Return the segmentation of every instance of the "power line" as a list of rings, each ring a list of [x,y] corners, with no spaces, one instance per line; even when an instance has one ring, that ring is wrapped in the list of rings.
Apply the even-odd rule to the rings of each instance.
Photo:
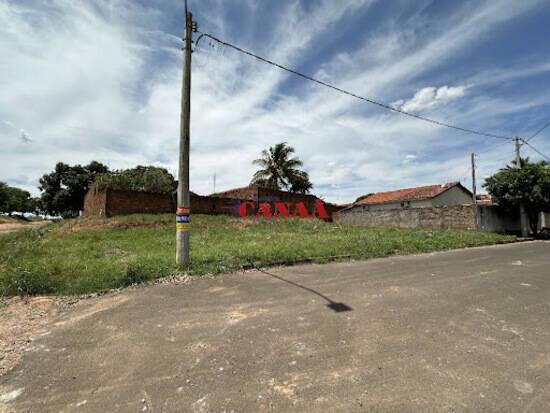
[[[550,126],[550,122],[548,122],[534,134],[529,138],[525,141],[530,141],[538,135],[543,131],[549,126]]]
[[[510,143],[508,142],[501,142],[497,144],[496,144],[493,146],[482,151],[476,151],[476,155],[482,155],[487,153],[492,152],[496,149],[494,148],[500,147],[504,145]]]
[[[523,143],[529,147],[534,151],[546,159],[550,161],[550,157],[546,155],[533,146],[527,141],[523,139],[520,139]]]
[[[212,35],[198,31],[202,34],[197,40],[197,45],[202,37],[207,37],[220,44],[233,49],[239,52],[271,65],[288,72],[313,82],[347,95],[380,107],[394,112],[440,126],[458,130],[467,133],[485,137],[510,140],[513,139],[512,137],[483,132],[461,127],[443,122],[405,111],[396,107],[365,97],[338,87],[305,74],[297,71],[241,48],[232,44],[219,39]]]

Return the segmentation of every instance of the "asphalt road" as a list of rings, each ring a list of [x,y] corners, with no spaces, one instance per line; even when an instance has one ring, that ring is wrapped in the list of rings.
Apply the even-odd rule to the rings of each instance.
[[[533,242],[407,257],[284,268],[201,279],[184,286],[153,286],[91,301],[53,323],[49,334],[39,338],[14,371],[0,379],[0,411],[26,412],[466,412],[550,412],[550,243]]]

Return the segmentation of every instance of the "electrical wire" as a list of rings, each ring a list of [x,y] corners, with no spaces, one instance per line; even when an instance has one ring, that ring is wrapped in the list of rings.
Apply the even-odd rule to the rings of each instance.
[[[525,141],[527,142],[530,141],[537,136],[549,126],[550,126],[550,122],[548,122],[534,134],[529,138]]]
[[[530,144],[527,140],[521,139],[521,141],[531,149],[549,161],[550,161],[550,157],[546,155]]]
[[[352,92],[346,90],[297,71],[241,48],[230,43],[224,41],[210,34],[198,31],[201,34],[197,40],[197,46],[202,37],[206,37],[222,45],[266,63],[305,79],[347,95],[366,102],[391,111],[436,125],[453,129],[467,133],[490,138],[512,140],[512,137],[494,134],[461,127],[436,120],[412,113],[403,110],[385,103],[380,102],[370,98],[364,97]]]
[[[500,142],[500,143],[493,145],[493,146],[482,151],[477,151],[475,152],[476,156],[481,155],[483,155],[487,153],[492,152],[496,149],[494,148],[500,147],[504,145],[510,143],[508,142]]]

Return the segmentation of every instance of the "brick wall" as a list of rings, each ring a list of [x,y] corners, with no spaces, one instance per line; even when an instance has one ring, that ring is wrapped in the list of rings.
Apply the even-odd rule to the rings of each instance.
[[[238,201],[232,198],[192,195],[190,200],[191,204],[191,213],[197,214],[216,215],[237,215],[237,210],[236,206]]]
[[[258,200],[258,188],[253,186],[238,188],[210,195],[212,197],[216,197],[229,198],[243,200],[251,200],[255,201]]]
[[[84,199],[84,203],[83,216],[98,216],[106,214],[106,191],[98,191],[92,187],[87,193]]]
[[[380,210],[365,210],[360,206],[354,207],[338,212],[335,217],[336,221],[343,224],[360,225],[371,227],[404,228],[462,229],[475,229],[475,215],[472,205],[465,205],[463,206],[455,206],[435,207],[402,209]]]
[[[106,215],[106,216],[123,215],[137,213],[175,213],[176,207],[176,200],[175,195],[168,193],[157,193],[133,191],[111,190],[100,190],[90,189],[85,197],[84,205],[83,216]],[[205,214],[214,215],[219,214],[236,215],[236,209],[237,201],[231,198],[211,197],[201,196],[191,193],[191,212],[197,214]]]
[[[313,210],[316,201],[321,200],[317,196],[309,194],[301,194],[267,188],[252,186],[248,186],[227,191],[211,195],[213,197],[222,197],[233,198],[237,200],[250,200],[258,202],[269,202],[272,206],[274,202],[290,202],[294,203],[303,202],[308,210],[309,211]],[[324,203],[327,213],[331,216],[338,211],[345,207],[329,203]]]
[[[90,188],[85,198],[83,216],[104,215],[111,216],[138,213],[175,213],[176,207],[176,200],[174,194],[115,190],[108,190],[98,191]],[[236,190],[228,196],[201,196],[191,193],[191,213],[213,215],[221,214],[228,215],[238,215],[238,206],[240,201],[251,200],[262,202],[266,201],[273,207],[273,202],[303,202],[309,211],[313,211],[314,205],[318,198],[312,195],[305,195],[260,188],[249,187]],[[330,216],[341,208],[337,205],[325,203],[325,208]],[[256,205],[256,209],[247,208],[247,215],[255,215],[258,209]],[[238,199],[237,194],[243,197]]]
[[[138,213],[171,213],[175,212],[176,208],[173,196],[169,193],[159,193],[132,191],[112,190],[108,190],[106,204],[107,215],[118,215]]]

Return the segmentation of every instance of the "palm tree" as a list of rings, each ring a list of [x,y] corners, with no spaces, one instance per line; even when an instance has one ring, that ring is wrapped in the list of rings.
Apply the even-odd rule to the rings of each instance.
[[[284,189],[299,193],[307,193],[311,190],[313,186],[309,180],[309,176],[306,172],[299,169],[303,164],[299,158],[291,156],[295,153],[294,147],[288,146],[286,142],[282,142],[270,147],[269,150],[263,150],[260,157],[252,162],[263,169],[258,170],[253,176],[250,184],[280,190]]]

